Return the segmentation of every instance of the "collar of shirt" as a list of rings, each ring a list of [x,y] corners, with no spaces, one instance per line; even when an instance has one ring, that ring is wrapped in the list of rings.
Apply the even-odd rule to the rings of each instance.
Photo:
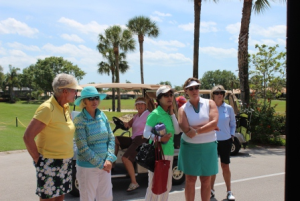
[[[160,105],[159,107],[158,105],[157,110],[159,114],[163,114],[167,113],[168,114]]]
[[[83,110],[82,110],[84,115],[86,119],[92,120],[95,118],[92,118],[88,111],[84,108]],[[98,119],[101,111],[97,108],[96,110],[95,119]]]
[[[223,113],[226,113],[227,112],[227,108],[225,102],[223,102],[222,105],[221,104],[218,108],[219,111],[223,111]]]
[[[187,107],[193,107],[193,105],[189,102],[191,101],[187,101],[186,104]],[[200,105],[203,104],[203,99],[201,97],[199,103],[200,101]]]

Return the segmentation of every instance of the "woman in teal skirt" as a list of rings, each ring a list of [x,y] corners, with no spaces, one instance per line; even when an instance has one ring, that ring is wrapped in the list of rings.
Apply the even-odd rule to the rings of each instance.
[[[183,87],[186,94],[189,98],[188,102],[179,108],[178,115],[179,113],[178,121],[179,125],[183,132],[180,147],[178,165],[178,169],[184,172],[186,176],[185,189],[185,193],[186,201],[194,201],[195,195],[195,185],[198,175],[201,183],[201,201],[210,201],[210,176],[218,173],[218,164],[217,145],[215,128],[217,130],[218,116],[218,110],[214,101],[208,99],[200,98],[199,91],[200,81],[196,78],[188,78]]]

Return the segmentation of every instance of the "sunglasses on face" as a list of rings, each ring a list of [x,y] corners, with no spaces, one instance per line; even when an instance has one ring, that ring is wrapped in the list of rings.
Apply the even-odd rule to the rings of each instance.
[[[162,96],[168,98],[168,97],[172,97],[174,95],[171,93],[165,93],[167,94],[162,94]]]
[[[226,93],[224,92],[213,92],[214,95],[220,95],[218,94],[224,95]]]
[[[99,96],[95,96],[97,97],[90,97],[86,98],[90,101],[97,100],[99,100]]]
[[[188,91],[199,90],[199,86],[193,86],[195,87],[190,87],[186,89],[190,90]]]

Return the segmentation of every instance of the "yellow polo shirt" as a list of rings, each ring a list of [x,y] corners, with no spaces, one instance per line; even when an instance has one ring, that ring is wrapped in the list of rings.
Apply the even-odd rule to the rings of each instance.
[[[73,138],[75,130],[75,127],[70,117],[69,109],[69,105],[65,103],[64,107],[61,107],[53,96],[52,97],[40,105],[36,111],[33,118],[34,118],[44,123],[47,126],[37,135],[36,142],[37,147],[39,153],[43,155],[45,158],[62,159],[70,158],[74,156],[73,147]]]

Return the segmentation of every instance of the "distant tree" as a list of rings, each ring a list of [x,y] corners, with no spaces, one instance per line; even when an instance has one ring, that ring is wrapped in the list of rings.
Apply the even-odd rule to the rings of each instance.
[[[148,37],[152,37],[156,38],[159,34],[159,29],[154,21],[151,21],[150,18],[142,16],[138,16],[129,20],[127,26],[134,34],[138,35],[138,39],[140,52],[140,67],[141,79],[141,83],[144,84],[143,65],[143,48],[144,36],[147,35]]]
[[[9,87],[9,102],[11,103],[15,103],[15,97],[13,88],[16,87],[20,88],[19,77],[18,71],[21,69],[19,68],[14,67],[11,65],[9,65],[9,71],[5,76],[4,85]]]
[[[99,43],[97,46],[99,52],[105,52],[106,50],[113,49],[115,57],[116,73],[116,82],[118,83],[120,82],[119,73],[119,54],[120,50],[123,50],[125,54],[128,51],[133,51],[135,48],[135,42],[132,36],[132,32],[130,30],[126,29],[122,30],[121,26],[115,25],[114,25],[105,30],[104,34],[99,34]],[[118,99],[118,104],[117,111],[120,112],[121,110],[120,94],[120,90],[118,87],[117,91]]]
[[[2,90],[3,92],[5,89],[4,85],[5,75],[3,71],[3,68],[0,64],[0,87]]]
[[[116,77],[115,73],[116,71],[115,56],[113,50],[114,49],[106,49],[102,52],[100,52],[102,55],[107,61],[107,62],[102,61],[98,64],[99,68],[98,69],[98,73],[110,75],[111,72],[112,76],[112,83],[115,83]],[[126,59],[126,57],[125,53],[120,53],[119,58],[119,69],[122,74],[126,72],[129,68],[128,62],[124,59]],[[113,87],[112,92],[112,111],[115,111],[115,90]]]
[[[254,76],[252,85],[256,89],[256,93],[262,93],[263,100],[265,105],[267,98],[273,98],[282,88],[286,84],[282,81],[287,77],[285,77],[286,73],[285,67],[286,59],[285,61],[286,52],[277,52],[276,49],[280,46],[276,45],[271,47],[264,45],[255,45],[255,48],[258,48],[258,52],[256,54],[252,54],[249,60],[255,70],[250,71],[250,75]],[[268,96],[267,91],[269,94]],[[273,86],[273,88],[270,87]]]
[[[175,85],[174,87],[175,91],[179,91],[183,89],[182,86],[177,86]]]
[[[172,85],[170,81],[166,81],[164,82],[162,81],[158,84],[161,85],[170,85],[168,86],[172,87]]]
[[[70,74],[74,76],[78,81],[80,81],[86,73],[80,69],[77,65],[73,65],[72,63],[68,61],[63,59],[63,57],[47,57],[49,58],[42,59],[38,59],[37,63],[33,66],[34,72],[34,81],[37,85],[39,88],[43,89],[45,93],[48,92],[52,92],[52,83],[54,78],[57,74],[64,73]]]
[[[23,69],[23,73],[19,75],[20,79],[20,85],[23,87],[27,87],[30,89],[30,93],[29,93],[28,97],[29,101],[32,96],[32,92],[33,90],[37,90],[38,88],[34,81],[34,71],[35,73],[34,69],[34,65],[32,65],[27,68],[25,68]]]
[[[223,87],[227,90],[231,90],[238,87],[237,78],[231,71],[222,70],[224,71],[217,70],[215,71],[208,71],[204,73],[200,81],[201,83],[201,88],[204,89],[211,89],[213,86],[218,85],[223,85]]]

